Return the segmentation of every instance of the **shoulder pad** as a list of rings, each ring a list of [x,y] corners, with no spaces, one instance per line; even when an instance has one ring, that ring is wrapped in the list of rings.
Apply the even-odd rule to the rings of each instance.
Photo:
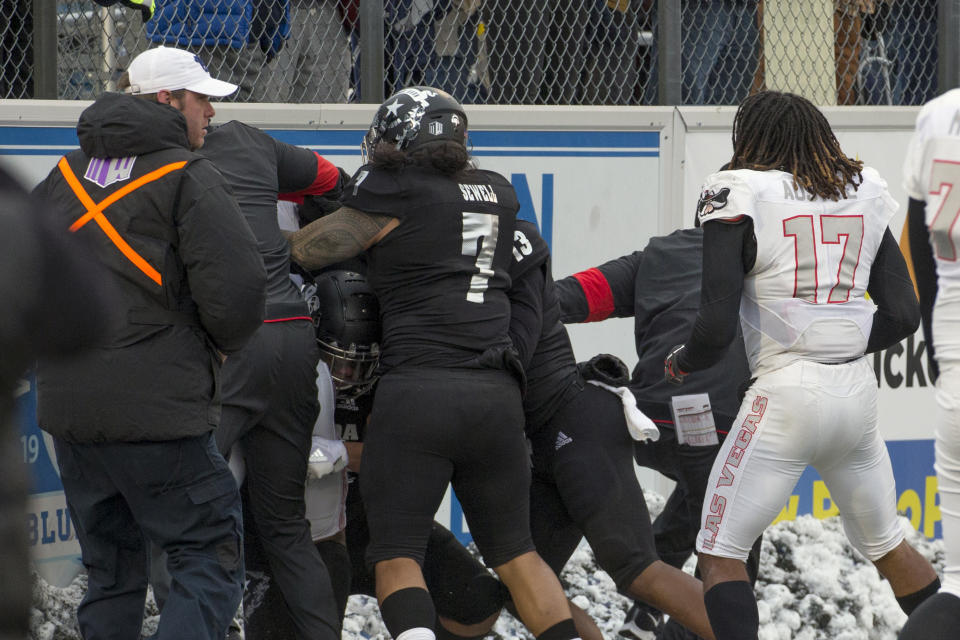
[[[714,220],[732,223],[740,222],[744,216],[752,216],[754,203],[754,190],[746,179],[737,171],[721,171],[708,176],[699,198],[697,206],[697,220],[698,224]]]

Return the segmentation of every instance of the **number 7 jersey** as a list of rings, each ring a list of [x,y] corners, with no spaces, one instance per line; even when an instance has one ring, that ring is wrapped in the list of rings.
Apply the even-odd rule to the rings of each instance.
[[[752,220],[757,247],[756,261],[744,279],[740,315],[747,355],[754,375],[777,369],[800,359],[827,363],[842,362],[864,355],[876,307],[865,295],[873,262],[889,222],[899,206],[887,192],[886,182],[872,168],[863,168],[863,180],[856,191],[848,185],[847,198],[835,202],[810,195],[794,187],[792,175],[781,171],[732,170],[718,172],[708,177],[698,205],[699,222],[721,221],[736,222],[746,216]]]
[[[341,201],[347,206],[363,212],[399,218],[400,224],[368,250],[368,279],[379,300],[382,324],[380,372],[406,365],[432,367],[479,367],[478,356],[486,350],[509,346],[510,305],[506,293],[510,283],[515,217],[519,206],[513,187],[504,177],[490,171],[472,170],[450,177],[429,169],[413,166],[394,171],[365,164],[345,187]]]

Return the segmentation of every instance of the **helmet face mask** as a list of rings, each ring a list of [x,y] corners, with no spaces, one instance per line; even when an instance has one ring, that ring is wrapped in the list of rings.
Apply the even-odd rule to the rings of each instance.
[[[339,390],[350,388],[364,390],[375,381],[376,377],[375,371],[379,361],[379,345],[375,344],[365,347],[359,347],[353,343],[344,349],[318,338],[322,360],[327,366],[335,386]]]
[[[350,390],[359,395],[374,383],[380,354],[379,344],[381,331],[378,300],[362,274],[345,270],[333,270],[324,272],[315,277],[318,306],[315,321],[317,341],[321,354],[321,360],[327,365],[337,390]]]
[[[399,151],[409,151],[422,145],[440,141],[454,141],[466,147],[467,117],[461,105],[445,91],[430,87],[409,87],[394,94],[379,107],[361,145],[362,161],[368,163],[378,144],[387,142]]]

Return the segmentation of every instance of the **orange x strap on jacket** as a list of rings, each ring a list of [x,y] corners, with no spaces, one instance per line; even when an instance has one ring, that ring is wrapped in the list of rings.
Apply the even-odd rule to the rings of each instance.
[[[161,275],[124,240],[103,214],[104,209],[139,188],[185,166],[188,162],[180,161],[165,165],[138,178],[114,192],[98,203],[94,203],[79,181],[64,156],[58,162],[58,167],[69,185],[87,211],[70,226],[69,231],[75,232],[93,219],[102,230],[127,259],[158,285],[162,285]]]

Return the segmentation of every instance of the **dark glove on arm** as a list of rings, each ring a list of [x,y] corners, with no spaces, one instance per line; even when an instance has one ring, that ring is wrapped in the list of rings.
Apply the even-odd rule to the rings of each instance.
[[[578,363],[578,369],[582,377],[587,381],[594,380],[615,387],[625,386],[629,383],[630,375],[629,369],[623,361],[616,356],[609,354],[600,354],[585,362]]]

